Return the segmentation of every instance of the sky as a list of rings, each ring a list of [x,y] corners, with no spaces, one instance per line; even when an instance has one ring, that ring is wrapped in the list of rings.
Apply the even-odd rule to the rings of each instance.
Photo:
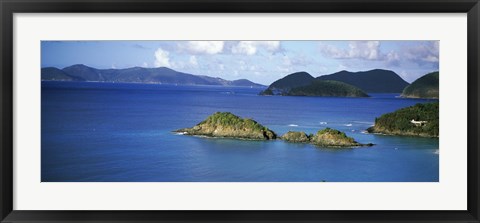
[[[375,69],[387,69],[395,72],[409,83],[430,72],[439,70],[439,41],[292,41],[287,41],[41,41],[41,66],[62,68],[76,64],[82,64],[100,69],[140,67],[152,68],[157,67],[167,67],[182,72],[198,75],[205,75],[222,78],[227,80],[246,79],[266,85],[293,72],[306,71],[315,77],[345,70],[354,72]]]

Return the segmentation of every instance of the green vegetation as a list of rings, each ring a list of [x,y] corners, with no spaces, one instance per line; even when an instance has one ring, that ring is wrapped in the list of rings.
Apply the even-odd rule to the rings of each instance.
[[[337,81],[325,80],[327,81],[319,80],[314,80],[311,84],[304,86],[293,88],[288,92],[283,95],[296,96],[321,96],[342,97],[370,97],[360,89],[351,85],[341,82]]]
[[[411,98],[439,98],[439,72],[432,72],[421,77],[408,86],[403,90],[402,97]]]
[[[393,135],[421,136],[424,137],[439,137],[439,103],[430,103],[420,104],[400,109],[394,112],[385,114],[375,119],[375,125],[366,130],[371,133],[379,133]],[[412,123],[413,120],[418,123]]]
[[[244,128],[253,130],[257,131],[268,130],[268,129],[255,121],[251,119],[247,118],[243,119],[229,112],[216,112],[205,120],[198,124],[200,125],[204,124],[216,126],[232,126],[237,129]]]
[[[357,142],[352,138],[347,136],[344,132],[329,128],[325,128],[327,129],[320,130],[314,135],[312,134],[308,135],[304,132],[298,132],[290,131],[285,134],[280,138],[288,142],[301,143],[310,143],[322,147],[331,147],[338,148],[351,147],[370,146],[374,146],[371,143],[367,144],[361,144]]]
[[[272,131],[253,120],[247,118],[243,119],[229,112],[217,112],[212,115],[192,128],[186,128],[175,131],[190,135],[201,135],[215,137],[226,137],[246,139],[265,140],[269,140],[276,139],[276,134]]]
[[[320,146],[337,147],[348,147],[361,146],[363,145],[357,142],[353,139],[354,138],[349,137],[343,132],[333,129],[329,128],[325,128],[327,129],[320,130],[311,138],[311,142],[316,145]],[[373,144],[368,144],[366,145],[370,146]]]
[[[288,142],[301,143],[309,143],[310,141],[311,136],[308,135],[304,132],[300,132],[290,131],[286,133],[280,138]]]

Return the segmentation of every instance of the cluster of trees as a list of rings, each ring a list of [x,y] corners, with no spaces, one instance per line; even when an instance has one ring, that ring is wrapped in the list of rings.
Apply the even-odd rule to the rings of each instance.
[[[236,129],[241,129],[260,130],[258,131],[264,130],[268,130],[267,128],[260,124],[255,121],[255,120],[247,118],[243,119],[229,112],[216,112],[205,120],[198,124],[200,125],[205,124],[217,126],[228,126],[232,127]]]
[[[327,128],[320,130],[317,132],[317,135],[321,135],[325,134],[336,135],[341,138],[345,138],[347,137],[345,133],[335,129],[332,129],[328,127]]]
[[[336,139],[346,140],[348,142],[353,143],[356,141],[352,138],[347,136],[344,132],[334,129],[328,127],[326,128],[318,131],[316,135],[317,136],[319,136],[326,135]]]
[[[420,135],[425,136],[438,137],[439,133],[439,102],[433,103],[418,104],[398,110],[394,112],[385,114],[375,119],[375,126],[368,131],[381,132],[391,134],[414,135]],[[416,125],[410,121],[412,120],[419,121],[425,121],[427,122],[421,125]]]

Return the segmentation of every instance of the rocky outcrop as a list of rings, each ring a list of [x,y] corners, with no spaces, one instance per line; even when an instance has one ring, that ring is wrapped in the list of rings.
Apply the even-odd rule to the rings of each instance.
[[[288,142],[301,143],[310,143],[322,147],[334,147],[338,148],[349,147],[374,146],[371,143],[367,144],[363,144],[356,142],[353,138],[349,137],[343,132],[331,128],[327,128],[317,132],[314,136],[313,134],[308,135],[303,132],[296,132],[290,131],[285,134],[280,138]]]
[[[334,129],[328,128],[327,128],[317,132],[311,139],[311,143],[314,144],[318,146],[333,147],[352,147],[367,146],[371,146],[374,144],[363,144],[359,143],[352,138],[347,136],[345,133]]]
[[[263,126],[255,121],[251,119],[245,118],[241,118],[229,112],[216,112],[203,121],[191,128],[187,128],[181,129],[174,131],[188,135],[197,135],[213,137],[222,137],[243,139],[262,140],[271,140],[277,138],[276,134],[271,130]]]
[[[301,143],[309,143],[310,141],[310,136],[308,136],[305,132],[301,132],[289,131],[281,137],[281,139],[288,142]]]

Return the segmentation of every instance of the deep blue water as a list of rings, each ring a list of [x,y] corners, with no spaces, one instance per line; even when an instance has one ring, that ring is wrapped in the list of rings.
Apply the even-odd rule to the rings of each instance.
[[[42,82],[41,147],[41,174],[43,182],[237,182],[433,182],[439,181],[439,160],[438,139],[365,134],[361,132],[372,125],[376,116],[427,100],[396,98],[394,94],[375,94],[370,98],[297,97],[277,96],[258,96],[259,88],[204,86],[185,86],[134,84],[70,82]],[[320,148],[306,144],[296,144],[279,141],[252,141],[229,139],[217,139],[178,135],[170,131],[193,126],[216,111],[228,111],[240,116],[252,118],[281,135],[289,130],[299,130],[313,133],[326,127],[338,129],[362,143],[375,143],[373,147],[350,149],[336,149]]]

